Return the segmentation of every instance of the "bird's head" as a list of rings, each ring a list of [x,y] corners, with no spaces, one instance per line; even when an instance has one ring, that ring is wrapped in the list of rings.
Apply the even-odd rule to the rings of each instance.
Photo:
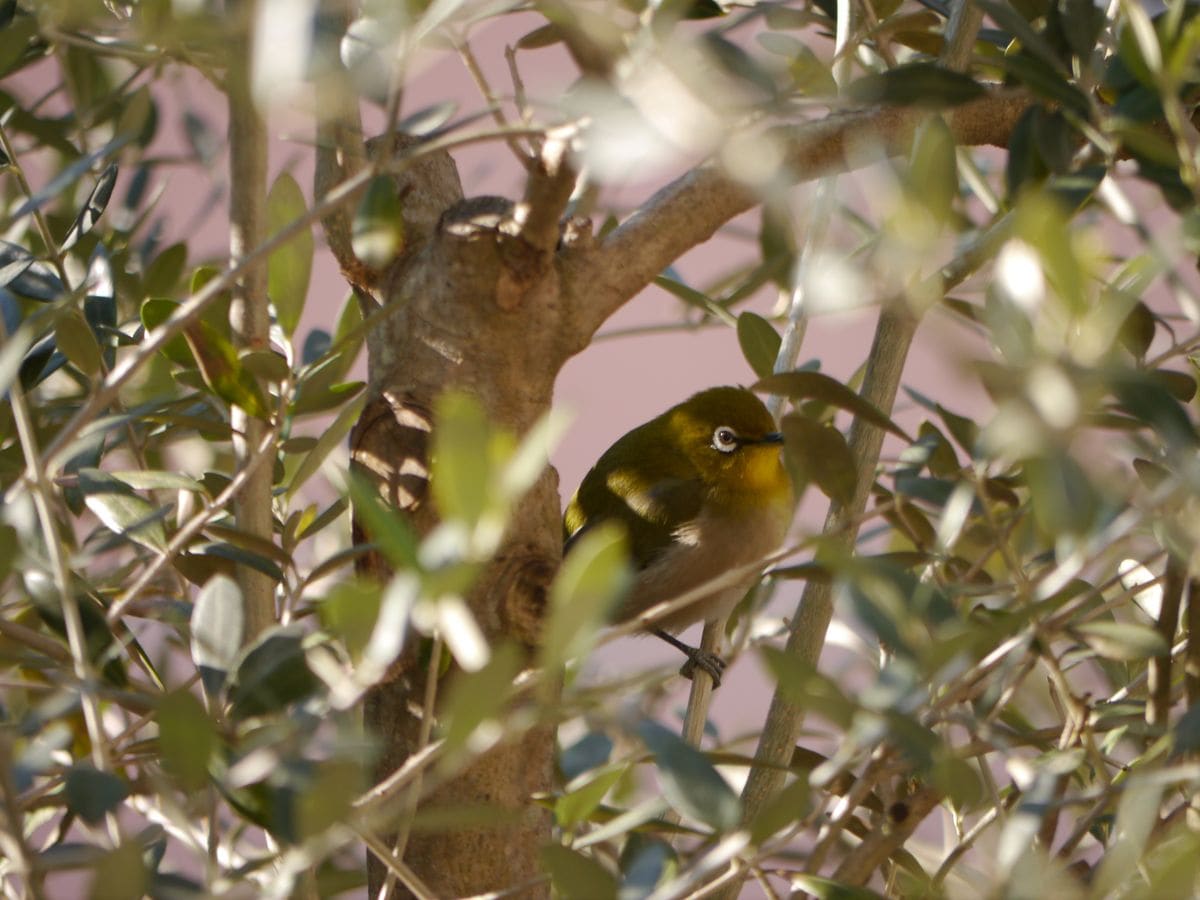
[[[790,481],[781,462],[782,435],[775,429],[775,422],[761,400],[749,390],[737,387],[718,387],[699,392],[661,416],[662,429],[674,452],[687,459],[713,492],[731,502],[769,501],[791,490]]]

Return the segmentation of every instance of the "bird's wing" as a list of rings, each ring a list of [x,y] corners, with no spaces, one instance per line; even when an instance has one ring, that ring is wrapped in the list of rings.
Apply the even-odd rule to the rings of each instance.
[[[647,566],[674,541],[676,532],[698,515],[704,499],[704,487],[697,479],[674,477],[658,477],[649,482],[612,471],[600,486],[592,482],[574,498],[568,511],[564,550],[569,550],[572,544],[591,527],[602,521],[617,521],[623,524],[628,532],[633,562],[639,569]]]

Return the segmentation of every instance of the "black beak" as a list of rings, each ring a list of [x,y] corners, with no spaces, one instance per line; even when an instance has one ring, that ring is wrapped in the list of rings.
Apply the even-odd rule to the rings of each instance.
[[[782,432],[773,432],[765,435],[761,438],[753,441],[744,441],[745,443],[768,444],[782,444],[784,440]]]

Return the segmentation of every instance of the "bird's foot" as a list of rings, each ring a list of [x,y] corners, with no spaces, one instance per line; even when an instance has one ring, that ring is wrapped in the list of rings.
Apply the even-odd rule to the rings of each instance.
[[[717,654],[707,650],[686,644],[664,630],[656,630],[654,634],[678,649],[687,657],[687,662],[680,668],[680,675],[690,680],[694,680],[695,673],[698,668],[711,678],[714,690],[720,686],[723,673],[727,664],[725,660]]]
[[[686,654],[688,659],[679,671],[682,676],[690,680],[694,680],[695,671],[699,669],[706,673],[712,680],[714,690],[721,685],[722,676],[727,664],[723,658],[715,653],[699,648],[689,648]]]

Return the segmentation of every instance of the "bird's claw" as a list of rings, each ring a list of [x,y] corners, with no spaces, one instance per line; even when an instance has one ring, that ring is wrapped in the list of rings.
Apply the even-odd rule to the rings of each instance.
[[[708,675],[712,681],[714,690],[720,687],[723,673],[727,664],[725,660],[715,653],[699,648],[689,648],[686,652],[688,659],[680,670],[680,675],[690,680],[694,680],[695,673],[698,668]]]

